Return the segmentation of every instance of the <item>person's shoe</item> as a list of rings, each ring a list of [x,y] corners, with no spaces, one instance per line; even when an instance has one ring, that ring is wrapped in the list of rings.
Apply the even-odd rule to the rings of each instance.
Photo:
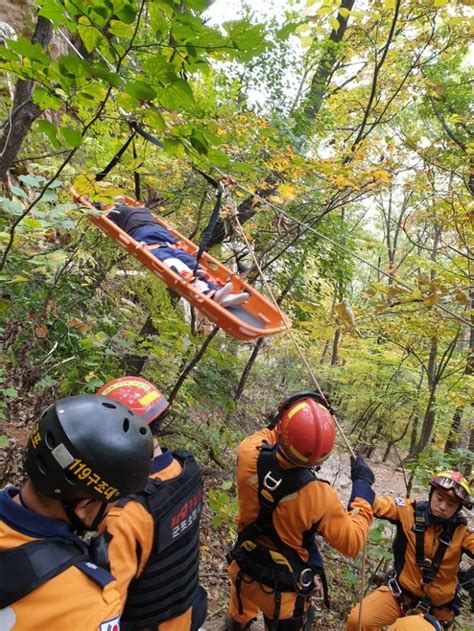
[[[237,294],[231,294],[224,297],[219,303],[222,307],[226,308],[239,305],[245,302],[249,297],[249,293],[244,292]]]
[[[222,304],[222,300],[232,292],[232,288],[233,288],[232,282],[228,282],[221,288],[217,290],[216,291],[212,297],[217,303]]]

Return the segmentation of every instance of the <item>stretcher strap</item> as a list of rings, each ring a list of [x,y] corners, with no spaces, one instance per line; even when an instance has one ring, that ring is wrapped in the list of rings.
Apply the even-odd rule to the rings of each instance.
[[[133,131],[133,132],[124,144],[115,155],[112,159],[106,166],[103,170],[96,174],[95,181],[102,181],[116,164],[119,162],[122,156],[136,135],[137,131]]]

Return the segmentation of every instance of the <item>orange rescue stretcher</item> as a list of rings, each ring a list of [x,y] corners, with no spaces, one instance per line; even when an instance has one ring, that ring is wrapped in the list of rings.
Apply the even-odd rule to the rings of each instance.
[[[208,272],[210,280],[224,284],[232,282],[234,293],[249,292],[249,297],[244,304],[225,308],[193,287],[190,280],[183,278],[150,253],[146,246],[134,239],[103,214],[98,215],[97,210],[88,198],[71,189],[74,202],[95,211],[87,216],[91,221],[110,237],[116,241],[147,268],[163,280],[171,290],[181,296],[218,326],[234,338],[246,341],[277,334],[288,329],[291,325],[286,316],[275,306],[238,275],[230,270],[205,251],[198,263]],[[179,246],[193,256],[197,255],[198,247],[155,215],[155,220],[174,235],[178,240]],[[125,196],[124,203],[140,208],[141,204],[132,198]]]

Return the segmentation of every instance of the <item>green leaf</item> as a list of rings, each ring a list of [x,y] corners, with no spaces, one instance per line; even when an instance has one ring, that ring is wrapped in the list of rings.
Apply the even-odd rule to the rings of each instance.
[[[32,96],[34,104],[35,103],[43,110],[51,109],[52,110],[59,111],[63,107],[63,103],[61,99],[56,96],[51,92],[41,87],[36,86]]]
[[[199,12],[203,12],[205,10],[211,5],[214,0],[184,0],[183,2],[184,6],[186,6],[194,10]]]
[[[67,19],[64,8],[60,0],[43,0],[40,4],[42,5],[39,11],[39,15],[40,15],[51,20],[56,27],[57,27],[65,23]]]
[[[144,114],[143,118],[144,122],[148,124],[152,128],[156,131],[166,131],[166,125],[165,121],[163,117],[160,113],[153,109],[148,109]]]
[[[39,179],[39,177],[32,176],[34,175],[26,174],[28,175],[21,175],[19,176],[19,180],[29,186],[34,187],[39,186],[43,179]]]
[[[89,19],[83,16],[81,16],[78,21],[78,32],[86,49],[89,53],[94,51],[104,39],[104,38],[100,31],[90,23]]]
[[[144,101],[151,100],[156,97],[156,93],[154,89],[146,83],[142,81],[130,81],[126,83],[126,84],[124,89],[126,93],[140,101]]]
[[[8,45],[9,49],[15,51],[23,57],[39,62],[45,66],[49,65],[50,61],[49,57],[48,57],[39,43],[32,44],[28,39],[21,35],[15,40],[9,40]]]
[[[173,138],[166,138],[163,142],[164,149],[169,155],[180,158],[184,157],[186,154],[185,149],[181,141],[181,140]]]
[[[13,398],[17,397],[18,396],[18,392],[15,388],[11,387],[3,389],[3,393],[6,397]]]
[[[60,148],[61,144],[58,140],[56,127],[48,121],[44,120],[37,121],[37,126],[40,131],[46,134],[49,139],[55,148]]]
[[[206,140],[201,132],[197,131],[193,131],[193,132],[189,139],[192,145],[198,152],[198,153],[206,155],[208,152],[209,146]]]
[[[131,24],[135,22],[137,12],[132,5],[128,4],[124,4],[121,8],[116,10],[115,12],[117,16],[123,22],[127,24]]]
[[[0,435],[0,448],[4,448],[8,444],[9,440],[8,436],[4,435]]]
[[[82,144],[83,139],[79,130],[68,127],[62,127],[58,130],[60,135],[64,140],[67,146],[75,148],[78,147]]]
[[[194,104],[194,96],[190,85],[186,80],[178,78],[167,86],[166,88],[161,88],[157,90],[157,95],[162,105],[167,108],[174,110],[186,109],[192,107]]]
[[[22,203],[17,200],[5,199],[1,199],[2,210],[7,212],[8,214],[17,215],[21,215],[24,209]]]
[[[105,81],[114,87],[119,88],[121,85],[121,80],[118,74],[112,72],[104,62],[99,62],[91,67],[91,71],[93,75]]]
[[[25,191],[19,187],[12,185],[10,187],[10,191],[17,197],[25,197],[26,195]]]
[[[125,23],[117,20],[112,20],[110,23],[109,31],[118,37],[122,37],[128,39],[132,38],[134,31],[134,26]]]
[[[0,60],[5,61],[9,61],[18,60],[18,55],[13,51],[7,50],[9,49],[4,46],[0,46]]]

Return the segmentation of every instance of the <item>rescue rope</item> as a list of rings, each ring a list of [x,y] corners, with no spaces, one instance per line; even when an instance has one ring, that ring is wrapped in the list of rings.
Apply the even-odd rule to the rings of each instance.
[[[295,223],[318,236],[322,239],[330,243],[336,248],[369,267],[381,275],[386,277],[396,284],[411,292],[415,291],[411,286],[398,279],[394,276],[383,270],[354,252],[353,252],[337,241],[322,233],[313,227],[291,215],[275,204],[243,186],[235,181],[235,186],[245,193],[271,208],[279,215]],[[442,305],[438,304],[432,305],[441,310],[450,316],[467,325],[472,326],[470,321],[451,311]],[[217,167],[215,168],[223,178],[229,177]]]
[[[314,384],[316,389],[328,407],[330,407],[326,397],[305,355],[300,346],[296,337],[291,329],[283,312],[280,307],[260,265],[258,260],[238,218],[237,208],[227,189],[226,190],[225,198],[228,204],[231,219],[235,222],[253,260],[255,266],[258,271],[264,285],[275,307],[278,311],[288,334],[293,344],[305,366]],[[332,414],[337,428],[343,439],[352,457],[356,458],[355,453],[349,441],[347,436],[335,414]]]

